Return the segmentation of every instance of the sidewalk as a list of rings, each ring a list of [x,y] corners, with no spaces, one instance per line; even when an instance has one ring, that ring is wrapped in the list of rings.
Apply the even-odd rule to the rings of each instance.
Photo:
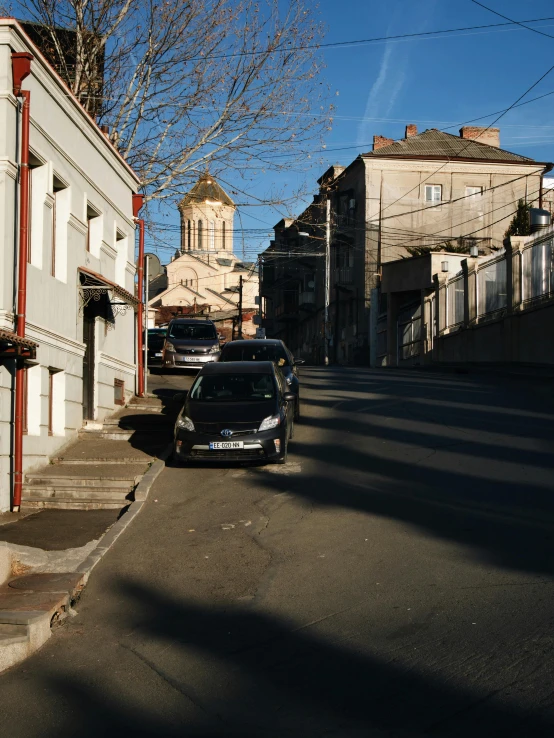
[[[167,392],[161,399],[153,396],[135,400],[130,406],[122,409],[93,430],[82,430],[79,438],[48,465],[25,476],[22,512],[0,514],[0,672],[27,657],[49,638],[52,626],[69,615],[92,569],[140,509],[151,484],[162,470],[179,405]]]

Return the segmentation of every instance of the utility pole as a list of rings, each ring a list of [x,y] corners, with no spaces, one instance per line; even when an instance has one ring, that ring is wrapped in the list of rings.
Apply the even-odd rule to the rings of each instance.
[[[242,329],[242,315],[243,293],[243,277],[244,276],[240,275],[239,280],[239,290],[238,313],[238,338],[239,340],[243,338]]]
[[[325,285],[324,308],[324,364],[329,366],[329,331],[330,327],[329,322],[330,286],[330,240],[331,236],[330,217],[330,198],[328,194],[326,198],[325,245]]]

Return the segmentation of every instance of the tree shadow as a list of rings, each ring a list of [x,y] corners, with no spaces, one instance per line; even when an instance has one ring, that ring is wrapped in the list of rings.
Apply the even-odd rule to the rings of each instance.
[[[133,654],[149,668],[149,677],[181,694],[184,711],[159,717],[154,700],[133,703],[113,689],[92,686],[83,680],[46,673],[40,675],[68,706],[63,732],[83,736],[179,736],[221,738],[225,736],[288,736],[295,738],[324,736],[421,738],[434,735],[442,738],[548,736],[554,733],[554,720],[551,713],[532,714],[505,699],[510,684],[499,686],[501,679],[485,690],[477,677],[464,685],[450,683],[439,675],[422,674],[407,661],[381,659],[368,652],[330,642],[324,637],[267,614],[234,606],[210,607],[179,600],[159,590],[126,579],[114,581],[114,593],[125,601],[131,622],[125,626],[133,629]],[[55,731],[42,736],[59,735],[59,725]],[[202,661],[202,670],[196,669],[199,657]]]

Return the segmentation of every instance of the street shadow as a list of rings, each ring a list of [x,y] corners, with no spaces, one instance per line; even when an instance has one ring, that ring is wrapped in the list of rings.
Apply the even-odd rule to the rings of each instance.
[[[419,672],[410,662],[407,647],[405,661],[380,659],[371,653],[328,641],[324,636],[262,612],[235,606],[206,606],[174,598],[169,594],[127,579],[114,580],[114,594],[125,603],[129,618],[124,627],[134,635],[130,642],[120,642],[146,670],[146,692],[134,702],[127,688],[103,686],[97,681],[43,672],[39,677],[65,702],[65,724],[41,736],[53,738],[61,733],[84,736],[186,736],[192,738],[222,738],[226,736],[312,738],[335,735],[344,738],[419,738],[437,736],[441,738],[542,737],[554,734],[554,718],[547,710],[531,714],[498,694],[502,678],[486,689],[470,676],[463,685],[443,680],[439,675]],[[174,712],[159,711],[152,686],[174,691]]]

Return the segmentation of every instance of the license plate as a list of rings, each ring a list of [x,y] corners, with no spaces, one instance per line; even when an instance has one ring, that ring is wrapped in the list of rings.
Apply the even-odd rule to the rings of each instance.
[[[155,357],[162,357],[162,353],[155,353]]]
[[[240,441],[223,441],[221,442],[210,442],[209,445],[210,450],[227,450],[244,449],[244,442]]]
[[[202,361],[202,358],[200,357],[185,357],[185,361],[197,363]]]

